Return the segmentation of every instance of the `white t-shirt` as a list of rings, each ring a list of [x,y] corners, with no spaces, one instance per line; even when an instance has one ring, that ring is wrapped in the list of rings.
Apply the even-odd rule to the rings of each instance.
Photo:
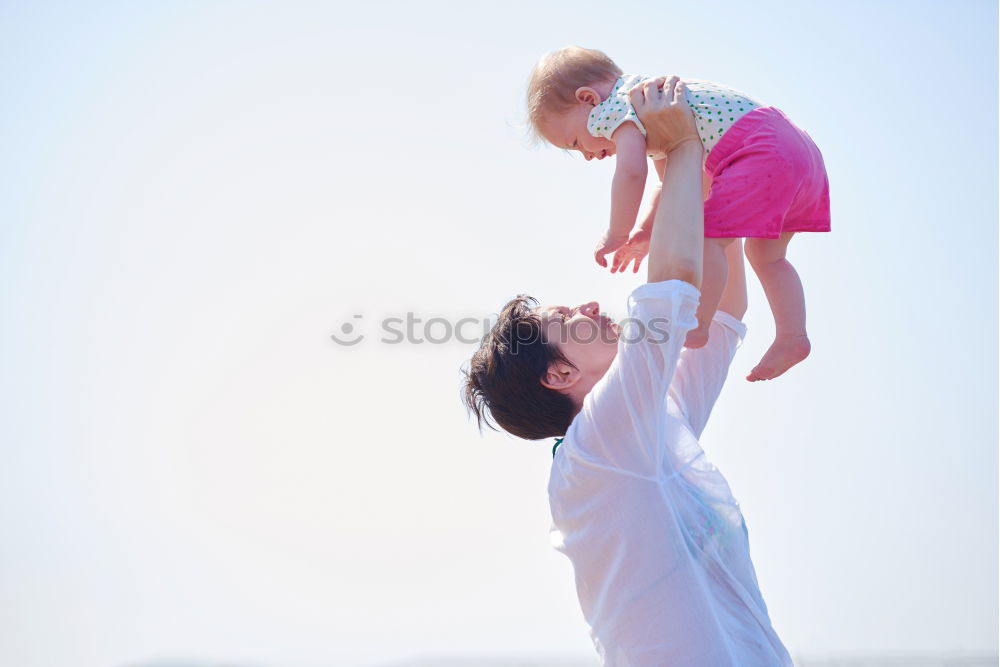
[[[628,300],[629,317],[621,329],[617,356],[605,376],[592,389],[555,454],[548,489],[553,520],[552,543],[572,561],[580,604],[603,664],[614,667],[745,667],[792,665],[791,659],[772,627],[750,559],[747,535],[740,509],[721,473],[707,461],[697,441],[724,383],[733,356],[745,333],[745,326],[730,315],[718,311],[711,325],[709,343],[699,350],[682,348],[686,332],[695,327],[699,291],[688,283],[675,280],[639,286]]]

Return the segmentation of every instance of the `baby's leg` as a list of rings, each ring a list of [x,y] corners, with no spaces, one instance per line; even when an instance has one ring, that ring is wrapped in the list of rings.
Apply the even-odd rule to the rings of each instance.
[[[698,322],[697,328],[689,331],[685,341],[685,347],[696,348],[704,346],[708,341],[710,324],[720,302],[728,277],[728,265],[726,255],[726,247],[735,239],[729,238],[706,238],[704,245],[703,274],[700,302],[696,315]]]
[[[747,238],[744,250],[766,294],[775,322],[775,340],[756,367],[747,375],[747,380],[754,381],[773,379],[807,357],[810,351],[810,344],[806,331],[806,316],[803,289],[798,275],[794,268],[785,258],[786,250],[793,233],[785,232],[777,239]]]

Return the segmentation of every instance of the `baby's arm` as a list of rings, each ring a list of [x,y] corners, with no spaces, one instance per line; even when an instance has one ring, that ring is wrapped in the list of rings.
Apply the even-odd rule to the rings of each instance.
[[[595,259],[600,266],[607,267],[605,255],[617,249],[627,241],[630,232],[635,223],[641,202],[648,169],[646,161],[646,145],[645,138],[635,123],[625,122],[611,135],[615,144],[616,164],[612,187],[612,201],[610,226],[595,251]]]
[[[659,205],[666,164],[666,158],[653,160],[660,182],[656,186],[652,195],[650,208],[638,226],[630,235],[626,243],[617,250],[613,258],[611,268],[612,273],[625,271],[629,264],[633,262],[633,272],[637,273],[643,259],[647,255],[652,227],[656,211]]]
[[[666,158],[654,160],[654,167],[658,175],[660,181],[653,193],[651,200],[651,205],[648,213],[640,223],[639,230],[645,233],[647,240],[652,229],[652,225],[656,211],[659,205],[666,163]]]

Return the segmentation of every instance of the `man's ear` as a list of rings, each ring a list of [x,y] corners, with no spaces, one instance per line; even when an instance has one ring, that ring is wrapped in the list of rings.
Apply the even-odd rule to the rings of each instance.
[[[565,391],[574,385],[580,378],[581,374],[579,370],[573,366],[563,361],[554,361],[549,366],[545,376],[540,381],[543,386],[559,391]]]
[[[595,106],[601,103],[602,99],[599,93],[594,89],[590,87],[581,87],[576,90],[575,98],[578,102],[590,105],[591,106]]]

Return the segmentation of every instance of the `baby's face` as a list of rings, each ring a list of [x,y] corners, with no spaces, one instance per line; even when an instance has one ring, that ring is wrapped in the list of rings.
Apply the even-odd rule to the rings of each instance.
[[[572,151],[579,151],[588,161],[595,158],[600,160],[615,154],[615,143],[603,138],[591,136],[587,128],[587,121],[594,106],[586,103],[578,103],[573,107],[562,114],[551,114],[546,117],[540,128],[542,135],[548,142],[557,147]]]

